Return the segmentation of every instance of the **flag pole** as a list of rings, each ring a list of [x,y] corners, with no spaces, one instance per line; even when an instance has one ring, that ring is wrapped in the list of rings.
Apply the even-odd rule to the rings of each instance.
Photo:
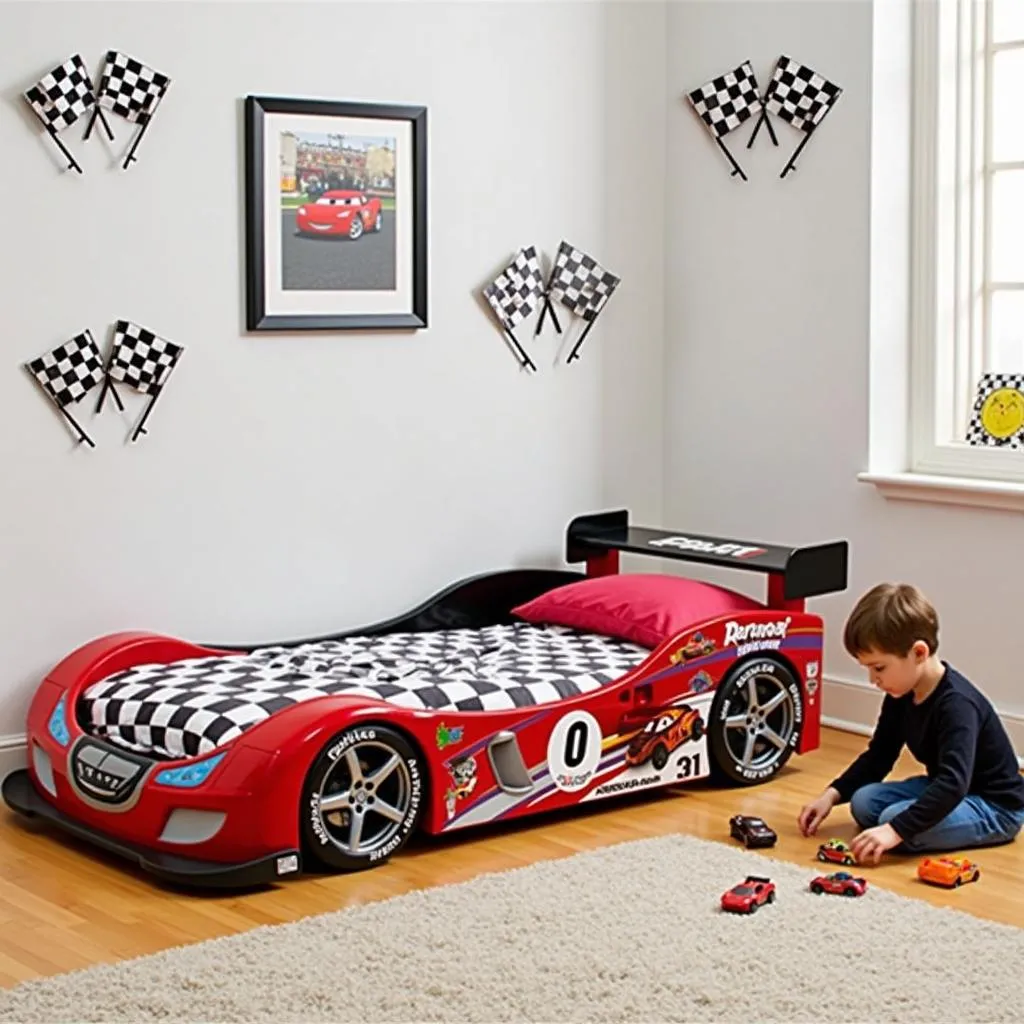
[[[75,430],[78,435],[78,443],[80,444],[84,439],[92,448],[96,447],[93,441],[83,429],[57,400],[53,394],[45,387],[36,375],[29,370],[33,379],[48,399]]]
[[[97,99],[93,112],[87,124],[86,130],[83,136],[83,142],[89,139],[93,129],[96,118],[99,117],[106,131],[106,133],[110,141],[114,141],[114,135]]]
[[[756,123],[746,147],[749,150],[752,146],[760,129],[762,122],[764,122],[774,145],[777,147],[779,144],[773,128],[766,108],[762,107],[761,115]]]
[[[570,353],[566,361],[566,365],[570,364],[573,360],[579,358],[578,352],[584,341],[587,335],[595,323],[600,314],[597,314],[593,320],[589,321]]]
[[[503,327],[504,333],[510,340],[521,357],[521,365],[528,366],[536,372],[536,366],[516,338],[511,329],[507,327]]]
[[[131,441],[135,442],[140,434],[149,432],[145,430],[145,424],[162,390],[162,388],[152,395],[150,401],[145,410],[139,423],[132,434]]]
[[[805,135],[793,153],[780,174],[780,178],[784,178],[791,171],[795,169],[795,161],[812,136],[814,130],[812,127]]]
[[[68,169],[73,169],[83,174],[82,169],[69,150],[65,146],[51,126],[47,125],[46,130],[49,135],[65,156],[69,163]]]
[[[741,168],[720,138],[716,136],[716,143],[726,156],[730,163],[734,169],[731,176],[739,174],[744,181],[748,181],[747,177]]]

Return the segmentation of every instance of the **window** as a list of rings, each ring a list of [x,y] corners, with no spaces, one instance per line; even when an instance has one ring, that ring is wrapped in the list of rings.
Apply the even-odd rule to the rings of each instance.
[[[911,467],[914,472],[1024,483],[1024,449],[970,444],[967,439],[979,383],[985,373],[1024,374],[1024,118],[1020,117],[1024,88],[1024,0],[935,0],[914,5],[911,345]]]

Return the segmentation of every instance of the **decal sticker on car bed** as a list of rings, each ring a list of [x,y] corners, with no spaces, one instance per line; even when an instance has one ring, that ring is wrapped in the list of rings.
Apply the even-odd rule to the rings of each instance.
[[[559,789],[570,792],[582,789],[591,781],[601,759],[602,746],[600,725],[595,717],[587,711],[577,710],[562,716],[553,729],[549,738],[547,752],[547,763],[553,782]]]
[[[786,618],[772,622],[758,622],[743,624],[731,620],[726,623],[724,647],[736,646],[736,656],[741,657],[746,654],[763,650],[778,650],[787,636],[792,617],[788,616]]]
[[[691,538],[679,535],[651,539],[648,544],[653,547],[670,547],[682,550],[689,550],[707,554],[728,555],[737,558],[745,558],[767,553],[767,549],[760,547],[747,545],[731,542],[717,542]]]
[[[451,782],[445,796],[447,816],[449,820],[454,816],[458,801],[471,794],[476,787],[478,780],[476,758],[472,756],[465,756],[452,761],[449,766],[449,771]]]
[[[444,722],[438,724],[436,732],[436,740],[437,748],[441,750],[448,746],[463,741],[463,726],[447,727]]]

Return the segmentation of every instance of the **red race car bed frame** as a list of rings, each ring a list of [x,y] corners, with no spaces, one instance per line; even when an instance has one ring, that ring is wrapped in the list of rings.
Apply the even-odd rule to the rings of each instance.
[[[693,622],[589,691],[496,710],[410,707],[375,695],[334,693],[295,701],[202,753],[174,758],[134,752],[98,736],[81,708],[86,690],[105,680],[204,662],[231,667],[265,646],[199,645],[147,632],[117,633],[87,643],[58,662],[37,688],[27,717],[28,767],[6,777],[1,790],[8,806],[133,860],[157,877],[192,886],[248,887],[294,877],[310,867],[351,871],[385,863],[418,828],[432,835],[713,776],[737,784],[757,784],[774,777],[793,753],[807,753],[819,745],[823,619],[805,611],[805,598],[846,589],[848,551],[846,541],[796,548],[630,526],[625,510],[578,516],[566,529],[566,562],[586,564],[586,572],[539,569],[497,571],[457,582],[405,615],[363,629],[274,646],[279,651],[355,638],[432,637],[439,631],[505,629],[517,605],[569,583],[619,572],[619,554],[628,552],[758,572],[767,575],[767,599],[750,610]]]

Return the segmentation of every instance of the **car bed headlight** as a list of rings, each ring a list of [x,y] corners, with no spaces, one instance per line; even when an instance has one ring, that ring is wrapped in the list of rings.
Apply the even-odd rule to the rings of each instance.
[[[63,747],[68,745],[70,741],[70,735],[66,720],[66,692],[62,694],[51,714],[48,724],[48,731],[52,738]]]
[[[160,784],[168,786],[184,788],[193,788],[202,784],[217,765],[223,760],[226,753],[222,752],[199,762],[175,768],[164,769],[157,774],[155,781]]]

